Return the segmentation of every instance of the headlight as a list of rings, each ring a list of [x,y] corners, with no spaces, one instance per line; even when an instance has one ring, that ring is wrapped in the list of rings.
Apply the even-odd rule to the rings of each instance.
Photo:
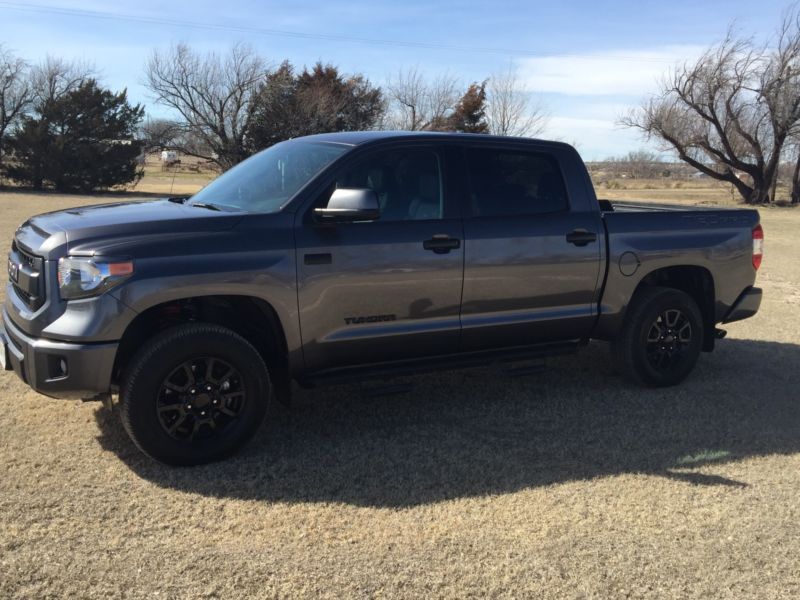
[[[101,294],[133,275],[133,262],[129,260],[111,260],[100,257],[64,257],[59,259],[58,266],[58,281],[61,298],[65,300],[83,298]]]

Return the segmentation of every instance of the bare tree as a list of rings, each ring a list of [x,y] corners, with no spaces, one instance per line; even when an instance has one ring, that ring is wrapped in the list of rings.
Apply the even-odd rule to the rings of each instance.
[[[3,142],[6,134],[22,117],[32,101],[32,96],[27,63],[0,45],[0,164],[2,164],[3,152]]]
[[[224,170],[247,158],[246,135],[254,110],[254,98],[267,74],[266,64],[248,45],[236,44],[223,58],[213,52],[204,56],[192,50],[188,45],[181,43],[165,53],[153,51],[146,68],[146,85],[155,96],[157,102],[176,111],[183,121],[186,132],[185,138],[192,141],[181,148],[186,153],[215,162]]]
[[[447,121],[449,117],[454,110],[459,100],[459,93],[457,89],[458,82],[455,77],[448,74],[444,74],[433,79],[428,87],[427,100],[426,104],[429,118],[427,128],[432,129],[441,128]]]
[[[74,91],[96,75],[96,70],[91,64],[80,61],[70,61],[48,55],[42,62],[32,67],[30,74],[30,85],[32,96],[32,104],[41,105],[59,98],[68,93]]]
[[[623,157],[612,159],[608,162],[621,174],[625,174],[637,179],[651,179],[660,176],[665,170],[661,156],[657,153],[644,149],[630,151],[630,152]]]
[[[534,99],[530,91],[519,80],[518,73],[512,65],[507,70],[491,75],[488,84],[488,102],[487,117],[490,133],[497,135],[507,135],[525,137],[533,137],[541,134],[545,130],[549,117],[542,103]]]
[[[788,179],[790,188],[790,200],[792,204],[796,204],[800,203],[800,138],[794,133],[791,138],[786,143],[784,151],[784,158],[786,162],[779,169],[780,174],[782,179]]]
[[[401,130],[417,131],[423,129],[427,119],[425,102],[426,104],[427,87],[423,77],[415,68],[408,71],[400,71],[396,79],[391,79],[387,85],[390,104],[390,127]]]
[[[674,149],[680,159],[710,177],[732,184],[748,204],[769,202],[784,144],[800,120],[800,24],[796,11],[785,16],[775,40],[762,47],[756,47],[750,39],[738,39],[731,32],[721,44],[708,50],[697,62],[676,69],[662,86],[660,94],[621,120],[624,125],[640,129],[648,137],[662,141],[665,148]]]
[[[389,81],[387,85],[388,110],[385,124],[394,129],[414,131],[437,129],[446,121],[458,100],[457,81],[453,76],[445,74],[429,81],[415,68],[404,71],[400,71],[397,76]]]
[[[144,152],[151,152],[178,145],[178,141],[181,137],[183,129],[182,125],[178,122],[170,119],[154,118],[148,118],[141,126],[139,132],[139,136],[143,143]]]

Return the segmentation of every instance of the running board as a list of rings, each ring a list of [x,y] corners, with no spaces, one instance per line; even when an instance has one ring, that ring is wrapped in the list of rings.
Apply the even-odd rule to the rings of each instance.
[[[301,386],[309,388],[324,385],[379,379],[385,379],[443,370],[486,366],[498,363],[514,362],[537,358],[575,353],[579,347],[586,344],[586,340],[567,341],[526,347],[516,347],[509,349],[474,352],[382,363],[377,363],[324,370],[308,374],[297,379]],[[543,364],[524,368],[507,370],[511,376],[525,375],[544,370]]]

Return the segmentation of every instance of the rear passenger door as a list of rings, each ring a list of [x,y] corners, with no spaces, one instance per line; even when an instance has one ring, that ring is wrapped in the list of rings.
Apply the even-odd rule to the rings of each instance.
[[[571,204],[559,162],[552,154],[525,147],[493,147],[476,145],[463,148],[468,189],[465,195],[465,268],[462,307],[462,349],[466,351],[580,338],[589,334],[596,313],[595,304],[601,264],[601,226],[598,211]]]

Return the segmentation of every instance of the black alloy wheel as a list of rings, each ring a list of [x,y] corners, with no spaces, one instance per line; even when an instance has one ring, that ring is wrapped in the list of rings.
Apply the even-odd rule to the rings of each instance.
[[[237,369],[218,357],[201,357],[185,361],[168,375],[162,383],[157,396],[156,408],[161,425],[166,433],[175,439],[192,441],[206,439],[219,435],[224,435],[229,426],[239,418],[247,401],[247,395],[243,380]]]
[[[691,347],[692,339],[692,324],[688,317],[679,309],[668,309],[661,313],[651,325],[648,333],[646,353],[648,361],[654,369],[668,371],[676,366],[686,355],[686,350]]]
[[[636,292],[626,312],[624,323],[612,346],[614,359],[618,370],[631,380],[650,387],[661,387],[674,385],[684,380],[694,368],[701,352],[705,332],[702,314],[695,300],[684,291],[672,288],[655,286],[643,288]]]

